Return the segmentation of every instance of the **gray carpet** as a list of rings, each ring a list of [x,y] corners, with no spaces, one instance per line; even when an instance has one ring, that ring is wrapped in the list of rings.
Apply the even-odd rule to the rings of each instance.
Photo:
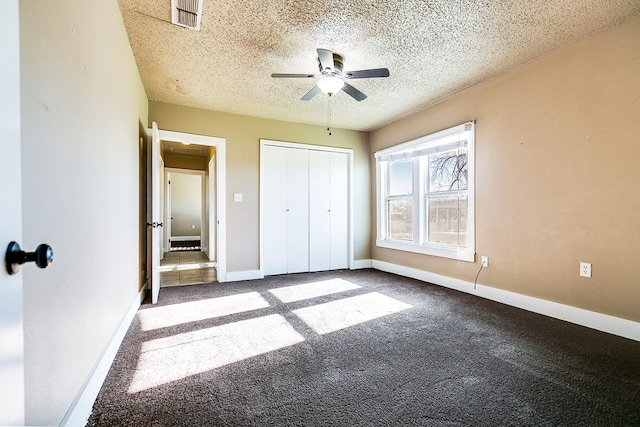
[[[640,343],[589,329],[450,290],[374,270],[359,270],[277,276],[251,281],[170,288],[162,289],[158,306],[143,304],[131,325],[93,408],[88,426],[326,426],[396,426],[403,425],[444,426],[468,425],[603,426],[640,426]],[[325,288],[334,293],[320,295]]]

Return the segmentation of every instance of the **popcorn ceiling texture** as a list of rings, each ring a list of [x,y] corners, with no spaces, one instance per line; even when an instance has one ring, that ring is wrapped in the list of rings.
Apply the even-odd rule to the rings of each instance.
[[[534,0],[523,2],[510,1],[430,0],[322,0],[313,2],[260,0],[240,2],[233,0],[204,0],[201,30],[196,31],[171,24],[170,0],[119,0],[120,8],[145,89],[150,100],[251,116],[326,126],[328,97],[321,93],[308,102],[299,100],[315,83],[315,79],[272,79],[271,73],[317,73],[316,48],[326,48],[345,56],[344,71],[384,67],[390,70],[390,78],[351,80],[351,84],[369,96],[359,103],[342,91],[331,98],[333,127],[369,131],[423,108],[464,89],[501,74],[552,51],[639,14],[639,0]]]

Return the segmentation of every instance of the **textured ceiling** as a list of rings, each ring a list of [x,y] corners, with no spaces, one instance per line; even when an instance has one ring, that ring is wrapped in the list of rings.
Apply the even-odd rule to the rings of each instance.
[[[358,130],[372,130],[482,81],[494,77],[540,56],[640,13],[640,0],[530,0],[526,1],[488,0],[319,0],[315,1],[273,0],[204,0],[201,30],[196,31],[171,24],[170,0],[118,0],[147,96],[152,100],[244,115],[320,125],[327,125],[329,97],[321,93],[307,103],[299,99],[315,85],[315,79],[273,79],[271,73],[318,73],[316,48],[326,48],[344,56],[346,71],[384,67],[390,69],[390,78],[351,80],[351,84],[369,96],[359,103],[342,91],[331,98],[332,126]]]

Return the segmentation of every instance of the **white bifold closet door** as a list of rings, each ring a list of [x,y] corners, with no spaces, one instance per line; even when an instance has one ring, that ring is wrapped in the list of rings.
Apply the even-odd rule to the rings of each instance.
[[[348,155],[344,153],[309,150],[309,249],[310,271],[318,271],[348,268]]]
[[[264,274],[268,275],[348,268],[348,155],[344,153],[265,145],[262,152],[263,176],[263,247]]]
[[[263,226],[265,274],[268,275],[309,271],[308,205],[308,150],[302,150],[273,146],[265,146],[262,153],[265,170],[263,177],[263,192],[264,202],[263,211],[264,219]]]

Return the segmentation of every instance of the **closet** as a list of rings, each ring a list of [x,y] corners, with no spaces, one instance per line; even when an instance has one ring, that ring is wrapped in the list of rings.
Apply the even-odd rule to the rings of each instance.
[[[348,268],[349,248],[349,170],[350,158],[348,150],[343,150],[294,144],[280,145],[263,141],[261,149],[261,195],[263,250],[262,257],[264,274],[269,275]]]

